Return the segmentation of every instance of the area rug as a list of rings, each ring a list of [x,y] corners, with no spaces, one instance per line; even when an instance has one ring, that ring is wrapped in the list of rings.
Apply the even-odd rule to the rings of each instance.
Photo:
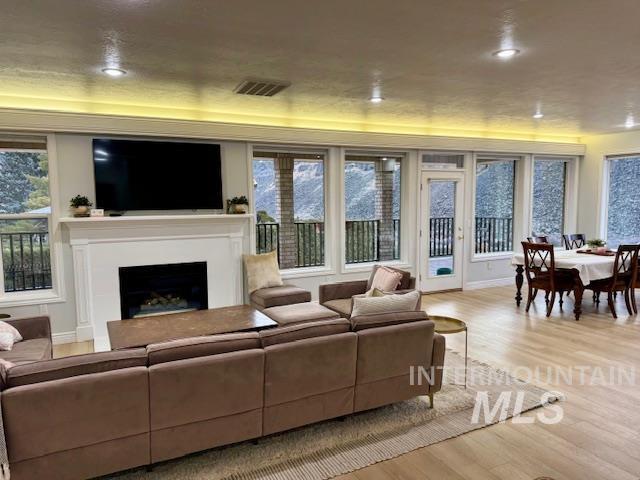
[[[470,381],[467,389],[459,385],[463,378],[460,373],[465,359],[448,349],[446,356],[446,365],[443,389],[435,395],[435,407],[430,409],[428,397],[419,397],[405,402],[350,416],[342,421],[328,421],[261,439],[257,445],[247,442],[228,447],[211,450],[154,466],[153,473],[137,470],[113,477],[123,480],[153,479],[172,480],[326,480],[409,452],[496,423],[499,419],[472,421],[477,392],[486,392],[492,406],[503,392],[520,392],[522,402],[518,409],[523,412],[543,406],[545,390],[518,380],[501,371],[479,362],[469,359]]]

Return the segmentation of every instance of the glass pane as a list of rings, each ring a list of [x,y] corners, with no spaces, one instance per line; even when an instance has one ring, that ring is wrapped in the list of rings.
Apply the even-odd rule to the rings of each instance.
[[[532,218],[532,236],[547,236],[551,243],[558,246],[562,246],[562,235],[564,231],[564,215],[565,183],[566,163],[562,161],[546,160],[535,160],[534,167]]]
[[[322,160],[295,160],[293,168],[293,200],[296,253],[295,267],[319,266],[324,265],[324,172],[324,164]]]
[[[509,252],[513,250],[513,226],[514,194],[515,160],[478,160],[476,168],[475,224],[475,253]]]
[[[276,223],[277,213],[276,198],[275,175],[274,161],[271,159],[254,159],[253,164],[254,198],[255,209],[258,223]]]
[[[0,151],[0,213],[10,214],[33,213],[48,215],[50,211],[48,168],[48,158],[46,152],[40,151]]]
[[[33,219],[0,220],[0,242],[2,250],[2,261],[4,269],[4,283],[6,292],[11,292],[42,289],[48,289],[52,287],[48,225],[48,218]]]
[[[346,233],[345,244],[346,264],[400,259],[401,177],[401,161],[397,158],[379,156],[347,155],[345,163],[345,197]]]
[[[456,253],[454,248],[455,226],[456,181],[429,181],[429,200],[430,204],[429,219],[429,246],[428,275],[432,277],[446,275],[454,274],[454,257]]]
[[[609,195],[608,202],[607,243],[610,248],[616,248],[621,244],[631,244],[640,242],[640,204],[640,164],[640,157],[627,157],[618,159],[609,160]]]
[[[464,169],[464,161],[465,155],[463,154],[432,153],[422,154],[422,160],[423,166],[431,168],[446,169],[453,168]]]

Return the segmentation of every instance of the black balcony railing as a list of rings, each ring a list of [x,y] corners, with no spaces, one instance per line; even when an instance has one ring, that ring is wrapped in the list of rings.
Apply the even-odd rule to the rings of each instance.
[[[324,265],[324,247],[325,241],[324,222],[296,222],[295,225],[296,250],[297,254],[295,267],[299,267],[320,266]]]
[[[11,292],[47,289],[52,288],[50,257],[49,234],[45,232],[17,232],[13,233],[0,233],[0,244],[2,252],[2,262],[4,274],[4,291]]]
[[[475,253],[483,253],[506,252],[513,250],[513,218],[483,217],[476,217],[475,222]]]
[[[476,217],[475,222],[475,253],[488,253],[512,251],[513,247],[513,220],[509,218],[487,217]],[[430,219],[430,228],[429,249],[431,258],[438,257],[444,257],[453,255],[455,233],[454,228],[455,223],[453,217],[434,217]]]
[[[429,244],[430,256],[431,258],[440,257],[444,257],[453,255],[453,248],[454,222],[454,218],[450,217],[432,217],[430,220],[430,233]]]
[[[394,238],[394,242],[393,259],[397,261],[400,257],[400,219],[394,219],[393,222]]]
[[[360,221],[346,221],[346,244],[345,242],[346,264],[359,263],[379,261],[380,238],[379,231],[380,224],[379,220],[364,220]]]
[[[256,252],[260,254],[264,253],[268,253],[278,248],[279,242],[279,224],[275,223],[258,223],[256,226]]]

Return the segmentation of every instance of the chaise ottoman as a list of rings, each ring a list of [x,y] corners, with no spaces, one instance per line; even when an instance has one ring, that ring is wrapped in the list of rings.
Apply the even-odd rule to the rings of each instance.
[[[291,285],[283,285],[274,287],[262,288],[251,293],[250,297],[251,305],[255,308],[261,311],[267,308],[300,303],[311,301],[311,293],[307,290]]]
[[[307,302],[305,303],[296,304],[272,307],[263,310],[263,313],[279,324],[279,326],[285,326],[323,320],[329,320],[341,318],[339,314],[316,303]]]

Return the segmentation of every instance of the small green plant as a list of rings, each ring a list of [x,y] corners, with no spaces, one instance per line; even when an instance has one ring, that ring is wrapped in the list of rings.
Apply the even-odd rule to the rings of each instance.
[[[246,205],[250,204],[246,196],[242,196],[238,197],[234,197],[231,199],[227,202],[231,205]]]
[[[93,205],[92,204],[86,196],[77,195],[70,200],[70,206],[74,208],[77,208],[83,206],[89,207]]]
[[[600,239],[591,239],[587,241],[587,245],[591,248],[605,247],[606,243],[604,240]]]

